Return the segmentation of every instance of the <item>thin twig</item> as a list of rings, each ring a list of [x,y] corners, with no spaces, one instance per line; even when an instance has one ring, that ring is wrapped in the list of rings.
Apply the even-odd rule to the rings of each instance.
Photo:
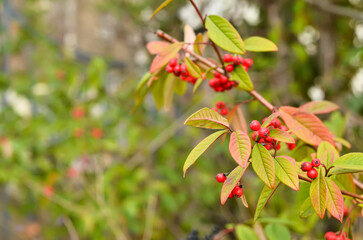
[[[70,240],[79,240],[79,237],[77,231],[74,226],[74,225],[71,220],[70,218],[66,217],[63,220],[63,224],[64,224],[69,234]]]

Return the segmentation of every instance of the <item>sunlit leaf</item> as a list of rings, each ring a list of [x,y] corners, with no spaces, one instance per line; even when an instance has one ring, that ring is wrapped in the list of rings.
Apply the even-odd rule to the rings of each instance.
[[[321,219],[324,217],[327,203],[327,189],[324,174],[322,170],[322,168],[319,169],[318,177],[312,181],[310,188],[310,192],[309,190],[311,202],[315,211]]]
[[[278,51],[278,47],[271,41],[265,38],[260,37],[256,36],[253,36],[248,38],[244,40],[245,45],[245,49],[248,51],[257,52],[265,52]]]
[[[343,190],[345,190],[352,193],[356,193],[356,186],[354,182],[352,174],[338,174],[340,175],[336,175],[332,176],[332,178],[337,185]]]
[[[205,22],[205,26],[208,31],[208,35],[211,40],[217,45],[223,49],[230,52],[238,54],[245,54],[245,48],[244,43],[241,37],[237,31],[229,21],[222,17],[215,15],[211,15],[207,17]]]
[[[234,80],[238,82],[238,84],[237,88],[244,91],[251,91],[255,88],[254,87],[250,78],[248,74],[245,69],[241,66],[236,66],[233,71],[231,76],[230,80]]]
[[[214,133],[210,135],[204,139],[191,151],[186,160],[183,167],[183,176],[185,177],[186,172],[190,166],[192,166],[199,157],[222,135],[227,132],[226,130],[222,130]]]
[[[269,136],[275,140],[280,142],[291,143],[295,143],[295,141],[293,137],[287,132],[280,129],[272,129],[270,130],[270,134]]]
[[[334,103],[333,103],[329,101],[323,100],[321,101],[312,101],[305,104],[299,107],[300,110],[304,112],[315,114],[322,114],[329,113],[338,109],[339,109],[339,106]]]
[[[237,163],[238,164],[243,167],[247,167],[246,166],[250,156],[251,150],[251,142],[249,137],[246,133],[236,130],[238,131],[232,132],[232,133],[230,137],[229,147],[229,151],[233,158]]]
[[[344,155],[339,158],[331,165],[335,166],[330,170],[329,174],[335,174],[350,173],[363,172],[363,153],[349,153]]]
[[[334,146],[329,143],[325,141],[324,141],[320,143],[317,152],[317,158],[320,159],[321,163],[322,163],[329,168],[334,161],[339,158],[339,153],[334,147]]]
[[[287,159],[283,157],[279,156],[281,157],[276,157],[275,160],[276,177],[279,179],[285,184],[296,191],[300,190],[299,189],[299,183],[298,174],[296,170],[294,165]]]
[[[323,141],[326,141],[332,144],[334,144],[333,138],[329,131],[317,116],[307,113],[299,111],[299,109],[285,106],[279,109],[281,116],[288,127],[295,135],[305,142],[309,144],[317,146]]]
[[[192,52],[193,52],[193,44],[196,38],[196,37],[195,33],[193,29],[190,25],[186,24],[184,26],[184,42],[189,44],[186,46],[186,50]],[[187,57],[189,54],[188,52],[188,54]]]
[[[164,49],[170,45],[170,43],[165,41],[153,41],[146,44],[146,47],[150,54],[157,54],[161,53]]]
[[[257,204],[254,217],[254,221],[256,221],[258,218],[263,209],[266,205],[269,200],[275,192],[278,187],[281,184],[279,183],[281,182],[277,181],[274,188],[272,189],[266,186],[265,185],[260,195]]]
[[[236,185],[240,180],[247,168],[248,168],[249,164],[244,168],[240,166],[237,166],[233,171],[229,173],[226,180],[223,184],[223,185],[221,192],[220,199],[222,206],[227,200],[229,195],[233,190]]]
[[[247,124],[242,110],[239,105],[238,103],[230,112],[228,115],[229,118],[234,130],[238,130],[243,132],[248,133]]]
[[[268,187],[272,189],[274,187],[275,183],[275,167],[274,160],[268,151],[263,145],[259,144],[255,144],[252,151],[252,166],[254,170],[257,175]]]
[[[151,19],[161,10],[171,3],[173,0],[167,0],[163,2],[153,13],[150,18]]]
[[[229,125],[228,120],[223,117],[213,110],[207,108],[203,108],[190,116],[185,122],[184,124],[186,125],[203,128],[216,129],[224,129],[229,128]]]
[[[265,119],[261,126],[262,127],[264,128],[269,126],[272,121],[277,118],[281,115],[280,112],[273,112],[272,114]]]
[[[196,83],[194,85],[193,89],[193,93],[195,93],[203,81],[203,80],[204,79],[201,78],[197,79]]]
[[[175,93],[177,93],[179,95],[184,95],[185,91],[186,93],[187,87],[187,83],[186,81],[182,81],[178,79],[179,80],[175,81],[174,85],[174,89]]]
[[[185,56],[184,61],[189,73],[194,77],[196,78],[200,78],[202,77],[201,75],[201,71],[199,67],[194,62],[189,59],[191,58],[186,57]]]
[[[340,189],[331,178],[325,178],[327,187],[327,210],[331,213],[333,217],[342,222],[344,213],[344,201],[343,196]]]

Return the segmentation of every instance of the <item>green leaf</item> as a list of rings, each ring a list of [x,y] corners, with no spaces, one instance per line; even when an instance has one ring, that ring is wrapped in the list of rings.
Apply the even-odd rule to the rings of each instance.
[[[293,137],[287,132],[280,129],[271,129],[270,132],[270,137],[277,141],[288,143],[295,143],[295,141]]]
[[[184,43],[182,42],[178,42],[169,45],[154,58],[150,67],[150,72],[153,73],[155,72],[161,68],[168,63],[170,59],[174,58],[179,51],[182,47]]]
[[[235,230],[237,237],[238,240],[259,240],[258,236],[253,230],[253,229],[245,225],[239,224],[235,227]]]
[[[257,52],[263,52],[278,51],[278,47],[271,41],[265,38],[260,37],[256,36],[253,36],[248,38],[244,41],[245,45],[245,49],[248,51]]]
[[[310,187],[310,183],[305,182],[301,182],[297,197],[299,209],[299,213],[300,217],[305,218],[309,217],[310,216],[315,212],[313,207],[312,206],[310,197],[309,192]]]
[[[295,167],[287,158],[279,156],[281,157],[275,157],[275,162],[276,176],[285,184],[296,191],[300,190],[299,189],[299,182],[298,175],[297,171]]]
[[[291,238],[290,232],[289,232],[288,228],[281,224],[275,223],[271,223],[273,224],[268,224],[265,228],[265,232],[269,240],[290,240]]]
[[[229,129],[229,125],[228,120],[223,117],[213,110],[207,108],[203,108],[198,111],[190,116],[185,122],[184,124],[186,125],[203,128],[214,129]]]
[[[161,10],[171,3],[173,0],[167,0],[163,2],[153,13],[150,18],[150,20]]]
[[[343,190],[345,190],[352,193],[356,193],[356,186],[355,186],[352,174],[338,174],[340,175],[336,175],[332,176],[332,178],[337,185]]]
[[[203,81],[202,77],[201,79],[200,77],[196,82],[193,88],[193,93],[195,93]]]
[[[263,209],[269,200],[275,192],[280,184],[280,183],[281,182],[277,181],[274,188],[272,189],[266,186],[265,185],[260,195],[257,204],[254,217],[254,221],[256,221],[258,218]]]
[[[232,74],[230,79],[238,82],[238,84],[237,88],[244,91],[251,91],[255,88],[254,87],[250,78],[248,74],[245,69],[241,66],[236,66]]]
[[[184,95],[185,91],[186,93],[187,87],[187,82],[185,81],[183,81],[179,79],[178,78],[175,82],[174,89],[175,93],[177,93],[179,95]]]
[[[211,15],[207,17],[205,22],[205,26],[208,31],[208,35],[211,40],[217,45],[223,49],[232,53],[241,54],[245,54],[245,48],[244,43],[241,37],[237,31],[229,21],[222,17],[215,15]]]
[[[166,80],[164,90],[165,109],[168,111],[170,108],[172,101],[174,93],[174,86],[176,81],[178,81],[173,74],[168,74],[166,78]]]
[[[339,109],[339,106],[334,103],[333,103],[329,101],[323,100],[321,101],[312,101],[305,104],[299,107],[300,110],[308,113],[317,114],[322,114],[329,113],[338,109]]]
[[[189,59],[191,58],[185,57],[184,60],[186,66],[188,71],[192,76],[196,78],[200,78],[202,77],[201,75],[201,71],[199,67],[194,62]]]
[[[236,185],[240,180],[247,168],[248,168],[249,164],[244,168],[240,166],[237,166],[233,171],[229,173],[226,180],[223,184],[221,192],[220,199],[222,206],[227,200],[229,195],[233,190]]]
[[[237,130],[236,132],[232,132],[232,133],[230,137],[229,147],[229,151],[235,161],[241,166],[245,168],[249,159],[251,151],[251,142],[249,137],[246,133]]]
[[[342,138],[336,137],[333,138],[334,142],[342,144],[343,146],[349,149],[351,148],[351,144],[346,140]]]
[[[339,158],[339,152],[334,148],[335,147],[328,142],[324,141],[320,143],[317,152],[317,158],[319,158],[321,162],[322,163],[328,168],[330,167],[335,160]]]
[[[362,172],[363,170],[363,153],[349,153],[342,156],[336,160],[333,164],[334,168],[333,167],[329,173],[330,174],[334,174],[351,173]]]
[[[263,145],[259,144],[255,144],[253,148],[252,155],[252,166],[255,172],[260,179],[270,188],[274,188],[275,182],[275,169],[274,160],[268,151]]]
[[[315,149],[308,145],[304,144],[300,144],[293,150],[289,153],[289,156],[293,157],[296,161],[300,162],[304,160],[307,157],[311,157],[309,156],[313,153],[315,153]]]
[[[226,130],[222,130],[214,133],[210,135],[204,139],[191,151],[186,160],[183,167],[183,176],[185,177],[186,172],[190,166],[194,164],[197,159],[222,135],[227,132]]]
[[[152,95],[155,103],[156,108],[159,110],[164,106],[164,91],[166,80],[167,74],[168,76],[167,72],[162,72],[157,80],[153,81],[151,88]]]
[[[280,113],[282,118],[286,124],[289,129],[299,138],[303,141],[309,144],[317,146],[323,141],[326,141],[334,145],[334,142],[331,134],[329,131],[317,116],[309,113],[302,112],[298,109],[293,107],[284,106],[279,108]]]
[[[269,125],[273,120],[277,118],[281,115],[280,112],[276,112],[272,113],[269,117],[268,116],[262,124],[261,127],[265,128],[269,126]]]
[[[318,177],[312,181],[310,188],[310,196],[311,202],[315,211],[321,219],[324,217],[326,208],[327,200],[327,189],[323,171],[321,167],[320,167],[318,175]]]
[[[331,178],[325,178],[327,187],[327,209],[331,214],[332,216],[341,222],[342,222],[344,214],[344,201],[343,196],[340,189]]]
[[[194,42],[193,47],[194,52],[198,54],[199,55],[203,55],[204,46],[200,43],[203,43],[203,35],[202,33],[198,33],[196,37]]]
[[[135,105],[133,109],[134,110],[138,108],[142,103],[145,97],[149,91],[150,89],[147,85],[148,80],[150,79],[151,75],[148,71],[146,74],[144,74],[142,78],[139,82],[136,88],[135,97]]]

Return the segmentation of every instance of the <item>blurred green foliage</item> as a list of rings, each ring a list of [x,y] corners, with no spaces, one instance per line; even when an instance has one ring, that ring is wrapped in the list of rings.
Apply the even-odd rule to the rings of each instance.
[[[180,239],[195,227],[204,235],[210,233],[214,225],[243,222],[250,226],[257,197],[263,186],[251,172],[246,173],[245,194],[252,208],[244,209],[240,202],[230,201],[221,208],[219,201],[220,185],[213,180],[216,173],[230,171],[235,164],[227,151],[227,143],[213,145],[214,149],[201,157],[185,179],[182,178],[182,165],[189,151],[208,133],[195,129],[182,127],[187,116],[202,106],[213,106],[216,99],[230,102],[248,99],[247,95],[234,93],[227,96],[213,93],[210,89],[202,88],[192,97],[190,86],[186,96],[176,98],[170,112],[157,112],[149,95],[139,109],[132,112],[135,87],[147,65],[136,68],[112,68],[109,58],[95,56],[88,62],[79,61],[74,54],[50,37],[50,30],[42,9],[36,7],[40,1],[21,1],[21,7],[17,9],[21,17],[10,14],[11,22],[2,22],[2,71],[0,76],[1,106],[0,209],[1,239],[69,239],[77,235],[81,239]],[[351,141],[354,150],[363,150],[362,96],[353,95],[349,86],[352,77],[363,64],[363,47],[353,46],[354,34],[352,19],[331,15],[328,31],[334,34],[335,59],[328,72],[323,72],[319,39],[314,42],[317,52],[313,55],[307,54],[306,47],[297,41],[299,36],[309,26],[319,31],[327,27],[319,25],[321,11],[301,1],[260,1],[256,3],[261,12],[261,21],[253,28],[245,22],[238,27],[243,36],[260,35],[269,37],[281,46],[279,54],[251,54],[255,62],[252,74],[253,81],[262,94],[278,105],[296,105],[308,100],[307,90],[313,85],[320,85],[325,91],[326,99],[338,102],[342,107],[343,116],[338,114],[333,115],[329,125],[338,136],[343,136],[342,125],[349,120],[347,139]],[[101,13],[115,15],[120,24],[130,24],[134,32],[149,33],[158,27],[176,37],[182,37],[182,21],[177,16],[179,8],[185,5],[188,1],[176,1],[150,23],[147,16],[161,1],[135,1],[113,0],[93,4]],[[339,225],[332,219],[325,225],[315,216],[307,220],[299,218],[297,206],[273,197],[264,211],[260,223],[271,231],[278,224],[286,226],[302,239],[322,237],[322,230],[337,230]],[[255,102],[245,109],[246,119],[261,119],[268,113]],[[296,193],[281,187],[277,195],[286,200],[298,198]],[[2,16],[8,2],[3,0]],[[362,10],[362,3],[353,7]],[[336,4],[349,5],[344,0]],[[14,69],[12,65],[21,65]]]

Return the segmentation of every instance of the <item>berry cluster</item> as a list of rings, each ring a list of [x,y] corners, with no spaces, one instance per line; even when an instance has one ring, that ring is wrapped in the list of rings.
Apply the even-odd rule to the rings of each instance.
[[[232,55],[228,53],[223,56],[223,60],[225,63],[229,63],[229,64],[225,66],[226,71],[231,72],[233,71],[236,66],[241,65],[242,65],[245,70],[248,71],[249,67],[253,64],[253,60],[249,58],[246,58],[246,59],[240,56],[232,56]]]
[[[347,237],[346,238],[345,233],[342,235],[338,235],[333,232],[330,231],[325,234],[325,238],[328,240],[349,240],[351,239]]]
[[[210,79],[209,82],[210,87],[211,87],[217,92],[224,92],[225,90],[229,90],[238,85],[239,84],[235,81],[228,80],[230,79],[224,75],[223,75],[216,71],[214,74],[214,78]]]
[[[320,160],[318,158],[314,158],[311,162],[303,162],[301,165],[301,169],[306,172],[307,172],[307,176],[312,179],[315,179],[318,175],[318,173],[316,169],[315,168],[320,166]]]
[[[229,198],[237,197],[241,197],[243,194],[243,190],[242,185],[236,185],[230,194],[229,193]],[[226,181],[226,174],[224,173],[218,173],[216,176],[216,178],[217,182],[222,183]]]
[[[269,150],[274,149],[279,150],[281,147],[280,143],[278,143],[269,136],[270,132],[270,129],[280,129],[284,131],[288,131],[288,129],[286,126],[282,125],[280,120],[276,118],[272,120],[270,124],[265,128],[261,128],[261,125],[259,121],[255,120],[253,120],[250,124],[250,129],[254,131],[252,135],[252,139],[256,142],[260,143],[265,146],[266,149]],[[287,143],[288,148],[291,150],[295,148],[297,144],[293,143]],[[266,119],[265,117],[262,122],[263,124],[266,120]]]
[[[223,101],[219,101],[216,103],[216,107],[215,107],[211,109],[219,113],[224,116],[226,116],[228,113],[228,109]]]
[[[197,80],[198,79],[190,75],[185,64],[179,64],[176,58],[172,58],[166,66],[165,69],[168,73],[173,73],[176,77],[180,77],[181,80],[195,84]]]

